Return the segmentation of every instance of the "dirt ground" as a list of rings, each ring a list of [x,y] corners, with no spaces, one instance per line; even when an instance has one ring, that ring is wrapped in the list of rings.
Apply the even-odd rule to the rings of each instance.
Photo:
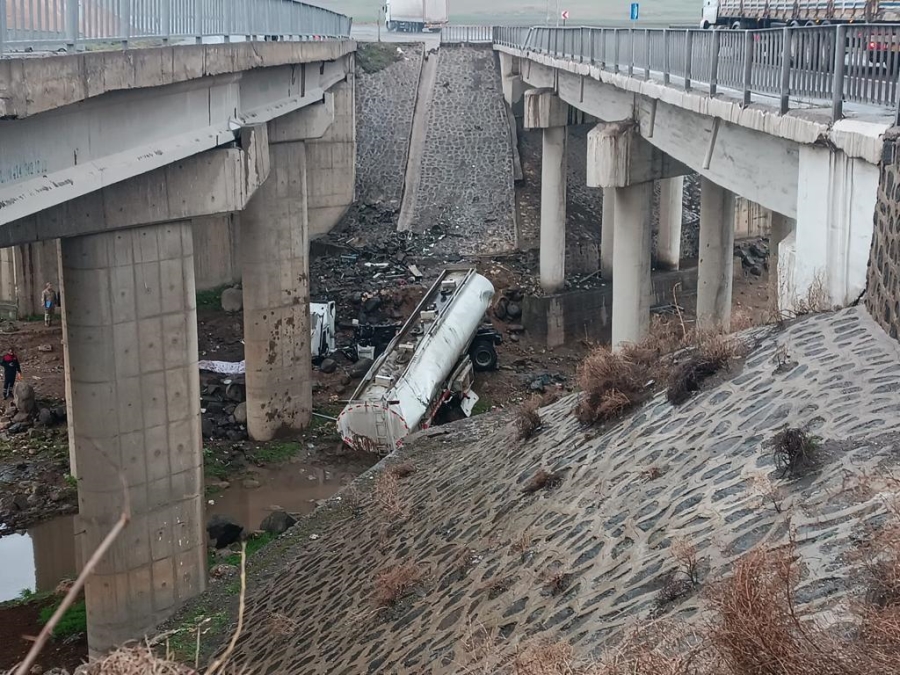
[[[47,603],[47,599],[27,602],[8,603],[0,608],[0,668],[10,667],[22,660],[32,645],[30,638],[36,637],[42,628],[39,618],[40,609]],[[52,640],[45,646],[37,663],[37,667],[44,665],[44,670],[32,668],[32,672],[42,672],[50,668],[66,668],[70,673],[84,661],[87,655],[87,644],[86,635],[78,638],[60,641]]]

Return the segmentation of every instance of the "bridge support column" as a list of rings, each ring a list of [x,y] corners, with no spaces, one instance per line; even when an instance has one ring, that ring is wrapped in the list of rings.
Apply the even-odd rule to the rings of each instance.
[[[701,195],[697,306],[697,325],[702,328],[719,328],[726,331],[730,328],[733,276],[734,222],[735,207],[733,194],[709,180],[701,177]]]
[[[86,582],[89,650],[96,655],[128,640],[143,637],[187,599],[203,591],[206,584],[206,549],[203,531],[203,493],[196,307],[191,226],[189,220],[62,239],[60,249],[62,274],[70,438],[78,469],[80,538],[85,556],[94,551],[121,515],[124,481],[127,485],[133,519]]]
[[[648,182],[615,189],[615,226],[613,264],[612,336],[612,349],[618,350],[628,343],[637,343],[644,339],[649,331],[651,295],[651,265],[652,211],[653,183]]]
[[[657,257],[658,265],[661,269],[678,270],[680,265],[680,255],[683,209],[683,196],[684,176],[679,176],[671,178],[660,180],[659,213],[659,225],[657,245]]]
[[[255,440],[267,440],[304,429],[310,421],[312,404],[309,296],[309,222],[308,175],[307,140],[322,137],[334,121],[334,108],[327,101],[270,121],[268,130],[270,173],[241,214],[241,247],[248,434]]]
[[[794,230],[796,224],[794,220],[775,212],[771,212],[771,230],[769,238],[769,286],[768,290],[770,306],[776,311],[780,311],[788,307],[782,307],[782,291],[788,280],[782,281],[783,272],[780,262],[780,254],[779,250],[781,242],[787,238]]]
[[[604,280],[611,280],[613,277],[613,263],[614,243],[615,221],[615,202],[616,192],[615,188],[603,188],[603,195],[601,233],[601,275]]]
[[[565,233],[566,209],[567,147],[568,105],[548,89],[533,89],[525,92],[524,104],[525,112],[524,126],[528,129],[543,129],[541,185],[540,265],[541,286],[546,293],[551,294],[563,290],[565,275]]]

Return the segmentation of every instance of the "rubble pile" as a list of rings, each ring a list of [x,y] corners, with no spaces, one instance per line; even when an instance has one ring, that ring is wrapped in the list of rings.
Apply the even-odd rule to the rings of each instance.
[[[9,435],[21,434],[34,427],[51,427],[65,422],[68,416],[65,405],[60,405],[49,407],[38,405],[33,387],[29,384],[24,382],[17,382],[14,388],[13,399],[6,408],[0,420],[0,431],[4,431]]]
[[[763,271],[768,269],[768,261],[769,251],[768,242],[764,239],[736,241],[734,248],[734,257],[740,259],[740,265],[743,272],[757,277],[761,276]]]
[[[248,439],[246,423],[246,395],[243,375],[225,375],[204,371],[200,372],[201,397],[201,421],[202,435],[204,439],[224,439],[232,441],[239,441]]]

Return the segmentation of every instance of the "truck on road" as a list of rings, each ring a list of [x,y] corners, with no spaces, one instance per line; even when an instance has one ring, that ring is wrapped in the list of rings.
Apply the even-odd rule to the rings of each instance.
[[[385,0],[384,14],[385,18],[385,25],[388,31],[409,32],[420,32],[438,30],[449,22],[449,0]]]
[[[492,370],[498,365],[495,346],[502,339],[498,331],[482,325],[494,294],[492,283],[471,268],[444,270],[382,354],[373,364],[338,417],[337,427],[344,442],[355,449],[378,454],[388,454],[400,446],[404,437],[417,430],[429,427],[444,407],[457,405],[467,417],[479,398],[472,389],[475,370]]]
[[[900,3],[891,0],[704,0],[701,24],[703,28],[722,27],[737,29],[754,29],[788,25],[799,26],[810,26],[843,23],[883,23],[900,21]]]

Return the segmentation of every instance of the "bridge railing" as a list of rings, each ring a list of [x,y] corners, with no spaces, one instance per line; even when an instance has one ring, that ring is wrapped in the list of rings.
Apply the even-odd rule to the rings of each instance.
[[[493,30],[491,26],[477,25],[453,25],[441,27],[441,43],[491,43],[493,39]]]
[[[0,0],[0,52],[61,49],[71,50],[98,43],[119,43],[126,48],[131,41],[156,39],[165,42],[191,40],[198,42],[218,39],[225,42],[261,39],[303,40],[350,37],[351,18],[329,10],[294,0]]]
[[[724,88],[738,93],[747,106],[755,96],[775,98],[782,115],[792,106],[820,106],[830,101],[833,120],[842,118],[844,102],[897,108],[900,67],[900,24],[856,24],[836,26],[794,27],[758,30],[644,29],[580,27],[494,27],[494,43],[591,64],[607,71],[679,84],[687,89],[705,88],[713,97]]]

